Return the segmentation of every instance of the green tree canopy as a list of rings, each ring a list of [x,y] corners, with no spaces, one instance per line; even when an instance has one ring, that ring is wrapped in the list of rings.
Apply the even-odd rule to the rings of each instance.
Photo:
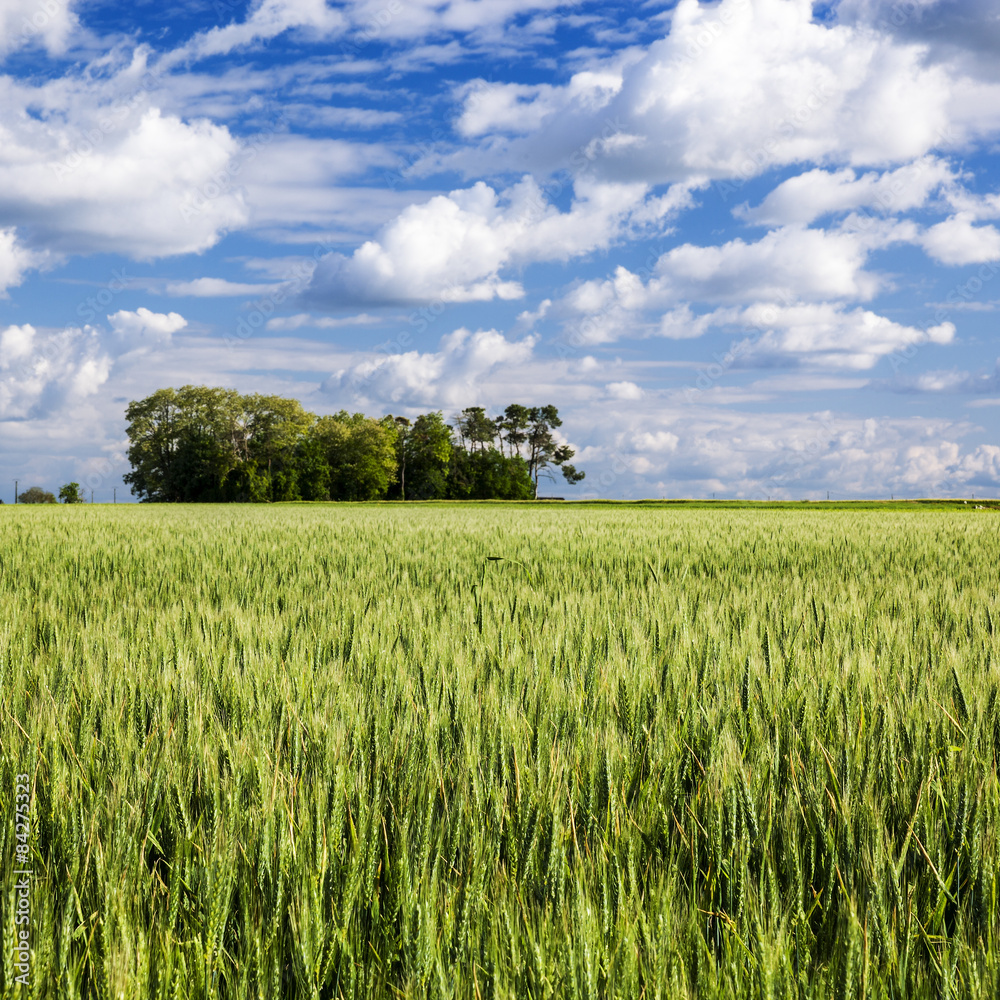
[[[477,406],[464,409],[456,419],[455,426],[463,446],[474,452],[484,451],[494,442],[498,433],[498,425],[497,421],[487,416],[485,409]]]
[[[76,482],[72,482],[62,486],[59,491],[59,500],[66,504],[84,503],[84,498],[80,491],[80,484]]]
[[[488,499],[509,500],[531,500],[534,495],[534,486],[525,461],[518,456],[509,458],[501,454],[497,448],[491,448],[475,451],[454,450],[449,470],[449,484],[448,495],[450,499],[484,500]]]
[[[170,502],[233,499],[224,489],[227,476],[239,463],[245,436],[243,399],[234,390],[190,385],[177,389],[160,389],[144,399],[130,403],[126,411],[130,444],[128,455],[132,468],[123,478],[141,500]]]
[[[33,504],[56,504],[56,499],[54,495],[38,486],[33,486],[19,494],[18,499],[18,503]]]
[[[334,415],[316,417],[295,400],[273,395],[241,395],[233,389],[191,385],[160,390],[127,406],[130,471],[124,478],[142,502],[331,500],[422,499],[529,499],[536,494],[538,478],[559,466],[570,483],[584,477],[567,463],[574,451],[556,442],[552,431],[562,425],[555,407],[508,406],[501,417],[491,418],[481,406],[466,407],[450,428],[440,411],[409,418],[388,416],[376,419],[343,410]],[[67,484],[59,494],[69,503],[70,488],[79,484]]]
[[[443,498],[447,496],[448,470],[452,455],[451,429],[445,422],[441,411],[418,415],[406,438],[405,453],[408,499],[421,500]]]
[[[376,420],[359,413],[349,414],[344,410],[333,416],[325,416],[318,419],[314,433],[321,446],[330,470],[330,499],[364,501],[384,498],[389,487],[396,479],[396,444],[397,432],[391,418]]]

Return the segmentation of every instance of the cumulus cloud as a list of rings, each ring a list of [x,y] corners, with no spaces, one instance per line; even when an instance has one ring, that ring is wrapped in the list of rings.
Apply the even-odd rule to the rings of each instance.
[[[992,0],[840,0],[837,11],[840,22],[871,27],[926,46],[929,58],[935,61],[961,62],[964,70],[995,79],[998,75],[995,55],[1000,43],[1000,14]]]
[[[820,300],[832,299],[865,300],[872,298],[884,284],[881,278],[864,270],[870,252],[901,239],[899,230],[880,228],[863,235],[855,232],[786,227],[771,232],[757,242],[748,243],[738,238],[720,246],[695,246],[687,243],[670,251],[657,262],[655,284],[658,294],[705,301],[745,301],[749,298],[777,301],[793,299]]]
[[[644,392],[636,383],[629,381],[620,381],[616,382],[608,383],[605,388],[607,393],[611,398],[619,400],[637,400],[643,398]]]
[[[564,112],[570,109],[585,112],[599,111],[622,87],[620,70],[583,71],[573,75],[566,86],[493,83],[479,79],[468,82],[456,89],[455,95],[463,107],[454,126],[461,135],[471,138],[494,132],[514,134],[527,134],[534,131],[557,110]]]
[[[44,123],[9,108],[0,114],[0,126],[7,126],[7,141],[0,146],[0,220],[15,224],[30,220],[34,239],[59,252],[120,252],[142,258],[201,251],[213,245],[225,229],[243,225],[248,217],[241,193],[218,185],[239,145],[226,129],[203,120],[187,123],[150,108],[132,125],[123,119],[118,129],[111,110],[105,126],[82,131],[76,126]]]
[[[120,310],[108,318],[112,331],[119,343],[132,347],[169,342],[172,334],[186,327],[188,321],[175,311],[168,314],[155,313],[142,306],[135,311]]]
[[[500,194],[483,182],[408,208],[382,230],[378,239],[365,242],[351,257],[333,253],[320,260],[305,298],[327,305],[337,306],[357,303],[442,301],[455,302],[519,298],[524,293],[519,282],[504,279],[500,273],[507,265],[549,260],[567,260],[608,245],[622,230],[646,193],[645,185],[579,184],[571,210],[562,213],[549,203],[531,177]]]
[[[41,417],[79,402],[97,392],[107,380],[113,364],[111,356],[102,346],[99,331],[92,327],[70,328],[53,332],[41,332],[29,324],[7,327],[0,335],[0,419],[24,419]]]
[[[19,244],[15,229],[0,229],[0,296],[5,297],[7,289],[20,284],[28,270],[44,266],[50,259],[48,253],[29,250]]]
[[[661,313],[658,318],[648,315],[649,311],[666,306],[674,299],[653,279],[644,284],[640,276],[619,265],[611,278],[585,281],[569,291],[553,310],[555,316],[562,319],[566,340],[575,345],[608,343],[623,338],[642,338],[657,336],[675,340],[696,338],[704,334],[712,324],[714,313],[696,315],[689,304],[685,303]]]
[[[479,153],[460,152],[452,161],[473,171],[505,152],[511,163],[530,161],[540,170],[571,169],[612,179],[664,183],[699,177],[748,178],[775,167],[806,162],[874,166],[906,162],[995,129],[1000,120],[999,90],[993,85],[971,80],[957,67],[926,63],[924,48],[863,26],[814,22],[812,0],[726,0],[712,5],[683,0],[674,8],[669,35],[650,46],[641,59],[621,66],[619,80],[607,79],[587,90],[574,80],[561,88],[497,91],[486,100],[470,91],[459,119],[462,128],[487,140]],[[517,112],[530,135],[504,139]],[[602,126],[613,123],[613,142],[602,137]]]
[[[1000,259],[1000,232],[993,225],[975,226],[970,215],[960,213],[928,229],[920,238],[919,242],[930,256],[941,263],[954,266],[988,262]]]
[[[813,367],[861,371],[874,367],[881,358],[917,345],[928,344],[946,345],[952,342],[956,332],[954,324],[944,323],[925,329],[901,325],[868,310],[860,309],[844,311],[828,303],[780,307],[761,305],[750,307],[731,317],[737,325],[756,330],[751,338],[734,346],[733,352],[740,365],[769,364],[807,364]]]
[[[322,385],[322,391],[340,398],[348,397],[358,402],[409,407],[467,406],[482,398],[483,384],[498,367],[523,364],[531,358],[538,338],[530,335],[518,340],[509,340],[497,330],[479,330],[474,333],[463,327],[443,337],[436,352],[413,351],[365,359],[332,374]]]
[[[38,43],[53,55],[65,52],[71,34],[78,25],[78,20],[72,8],[77,5],[73,0],[5,0],[0,7],[0,56],[16,49]]]
[[[957,330],[947,321],[926,329],[901,325],[867,309],[846,309],[843,303],[824,301],[804,302],[778,295],[770,301],[747,306],[725,306],[697,315],[687,302],[655,315],[650,312],[674,302],[676,287],[654,276],[647,283],[621,266],[610,280],[585,282],[572,291],[556,307],[571,343],[578,345],[608,342],[624,337],[657,336],[679,339],[698,337],[711,330],[750,331],[750,335],[734,343],[726,359],[727,367],[805,365],[829,369],[868,370],[883,357],[919,344],[951,344]],[[752,294],[748,287],[737,299]]]
[[[1000,259],[1000,232],[993,226],[976,226],[975,221],[1000,217],[1000,195],[974,195],[963,188],[958,177],[945,161],[932,157],[924,157],[912,164],[881,174],[871,172],[859,177],[854,170],[846,169],[834,172],[815,169],[788,179],[775,188],[758,207],[740,206],[735,213],[751,223],[770,225],[805,225],[825,215],[870,210],[886,215],[894,215],[925,207],[935,191],[940,191],[940,201],[959,210],[945,220],[925,229],[913,225],[893,230],[894,238],[921,246],[935,261],[951,266],[985,262]],[[851,229],[877,231],[878,224],[873,216],[853,214],[851,218]]]
[[[896,243],[913,241],[920,234],[913,223],[879,223],[862,227],[849,225],[837,230],[808,229],[794,226],[774,230],[754,243],[736,239],[715,247],[683,244],[661,255],[643,277],[620,265],[610,278],[586,280],[570,290],[554,308],[569,334],[579,343],[604,343],[627,337],[660,336],[675,339],[696,337],[732,318],[732,311],[694,314],[690,302],[739,307],[749,302],[768,302],[784,304],[868,301],[888,284],[883,276],[864,270],[871,252]],[[647,314],[656,310],[658,320]]]
[[[837,498],[897,495],[945,495],[967,492],[971,483],[1000,487],[1000,447],[965,442],[977,429],[969,423],[928,418],[874,418],[831,412],[746,411],[712,405],[703,391],[670,399],[633,403],[596,414],[577,409],[570,414],[575,434],[590,442],[577,455],[577,464],[588,472],[583,491],[588,495],[703,496],[719,490],[724,495],[755,499],[825,498],[827,489]]]

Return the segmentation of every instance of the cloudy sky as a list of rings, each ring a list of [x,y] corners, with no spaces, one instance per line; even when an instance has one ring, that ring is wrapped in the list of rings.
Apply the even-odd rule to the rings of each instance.
[[[1000,495],[1000,349],[995,332],[1000,299],[1000,17],[994,0],[651,0],[637,3],[579,0],[147,0],[0,0],[0,498],[13,500],[13,480],[52,488],[76,478],[101,501],[125,494],[125,404],[162,386],[199,383],[294,396],[315,412],[454,413],[467,405],[556,404],[587,479],[578,488],[549,484],[557,495],[801,497]]]

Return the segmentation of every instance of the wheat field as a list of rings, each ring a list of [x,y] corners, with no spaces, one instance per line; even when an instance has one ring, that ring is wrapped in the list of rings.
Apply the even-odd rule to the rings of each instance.
[[[578,998],[952,998],[1000,996],[998,933],[1000,687],[999,524],[993,511],[811,511],[509,506],[131,506],[0,509],[0,924],[4,940],[0,993],[5,998]],[[14,787],[18,773],[31,776],[31,986],[16,984]]]

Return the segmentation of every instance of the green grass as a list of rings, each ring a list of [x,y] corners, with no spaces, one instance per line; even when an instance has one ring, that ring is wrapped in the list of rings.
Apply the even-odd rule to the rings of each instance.
[[[0,993],[4,998],[657,997],[963,998],[1000,996],[1000,873],[998,524],[991,512],[887,507],[876,511],[555,505],[541,506],[102,507],[0,510]],[[13,986],[14,774],[29,772],[33,789],[32,987]]]

